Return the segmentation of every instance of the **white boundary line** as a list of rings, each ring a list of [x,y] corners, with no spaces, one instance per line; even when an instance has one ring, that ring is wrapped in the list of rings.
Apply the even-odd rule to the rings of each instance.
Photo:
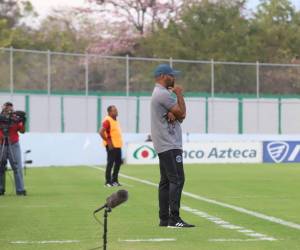
[[[209,239],[210,242],[249,242],[258,241],[262,241],[265,239],[240,239],[236,238],[230,239],[221,238],[219,239]]]
[[[217,205],[224,207],[229,208],[238,212],[250,215],[254,217],[258,218],[275,223],[286,226],[287,227],[296,229],[300,230],[300,224],[294,223],[295,222],[286,221],[282,219],[260,213],[253,211],[240,207],[233,205],[228,204],[211,199],[188,192],[183,191],[182,194],[189,197],[194,198],[194,199]],[[149,185],[157,187],[158,185],[152,182],[134,177],[129,176],[124,174],[118,174],[121,176],[125,178]],[[99,169],[97,170],[105,171],[105,169],[100,167],[89,166],[92,168]]]
[[[238,212],[250,215],[264,220],[279,224],[292,228],[300,230],[300,224],[295,223],[271,216],[267,215],[257,212],[253,211],[240,207],[233,205],[228,204],[211,199],[188,192],[183,191],[182,193],[186,196],[202,201],[213,204],[228,208],[229,208]]]
[[[218,226],[227,229],[233,230],[237,232],[237,233],[241,233],[245,235],[246,236],[254,238],[255,239],[247,239],[249,240],[272,241],[276,241],[277,239],[273,237],[267,236],[267,235],[255,232],[255,231],[244,228],[245,227],[235,225],[223,220],[223,219],[213,216],[210,215],[202,211],[185,206],[181,206],[182,210],[189,212],[195,215],[199,216],[212,222]]]
[[[12,241],[9,243],[14,244],[65,244],[74,243],[78,243],[81,241],[77,240],[50,240],[48,241]]]
[[[174,238],[155,238],[151,239],[130,239],[122,240],[120,239],[117,241],[122,242],[167,242],[176,241],[176,239]]]
[[[223,229],[228,229],[236,231],[238,233],[244,234],[246,236],[254,238],[254,240],[259,241],[276,241],[277,239],[273,237],[268,236],[264,234],[259,233],[252,230],[250,230],[241,226],[234,225],[217,217],[213,216],[210,215],[206,213],[183,205],[181,209],[185,211],[201,217],[215,224],[220,227],[225,228]],[[144,180],[139,180],[139,182],[142,182],[157,187],[157,184],[152,183]],[[124,178],[135,178],[133,177],[127,176]],[[136,240],[133,242],[137,242],[140,240]],[[125,177],[124,176],[123,173],[121,176]]]

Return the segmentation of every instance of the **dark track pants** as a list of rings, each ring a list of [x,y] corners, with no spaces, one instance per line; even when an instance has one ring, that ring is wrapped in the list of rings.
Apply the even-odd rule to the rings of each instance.
[[[121,164],[122,164],[122,160],[121,155],[122,155],[121,150],[121,148],[114,148],[111,150],[108,149],[108,147],[106,147],[107,155],[107,162],[105,175],[106,177],[106,183],[118,182],[118,176]]]
[[[182,155],[182,150],[176,149],[171,150],[167,151],[158,154],[159,159],[160,173],[161,178],[159,185],[159,214],[160,220],[166,221],[170,217],[175,218],[179,217],[180,201],[185,179],[183,166]]]

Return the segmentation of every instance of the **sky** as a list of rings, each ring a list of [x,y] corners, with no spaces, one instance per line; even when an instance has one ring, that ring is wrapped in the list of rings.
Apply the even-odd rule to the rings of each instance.
[[[30,0],[30,1],[33,5],[37,13],[42,17],[46,16],[50,12],[52,8],[65,6],[68,7],[80,7],[84,6],[85,2],[85,0],[50,0],[52,1],[46,0]],[[255,7],[259,4],[260,0],[248,0],[248,8],[251,9],[255,9]],[[296,9],[300,9],[300,1],[298,0],[289,0],[298,8]]]
[[[85,0],[50,0],[52,1],[46,0],[30,0],[30,1],[34,7],[35,11],[41,16],[46,16],[50,12],[52,8],[59,7],[65,7],[63,6],[70,7],[80,7],[84,6],[85,2]]]

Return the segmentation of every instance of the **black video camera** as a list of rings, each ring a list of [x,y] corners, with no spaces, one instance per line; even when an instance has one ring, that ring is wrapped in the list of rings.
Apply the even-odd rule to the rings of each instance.
[[[6,114],[0,114],[0,123],[6,125],[12,125],[12,124],[21,122],[25,123],[26,121],[26,113],[23,111],[13,111]]]
[[[0,114],[0,128],[6,136],[8,135],[8,131],[10,127],[14,124],[21,122],[25,123],[26,121],[26,113],[23,111],[13,111],[5,114],[4,113]]]

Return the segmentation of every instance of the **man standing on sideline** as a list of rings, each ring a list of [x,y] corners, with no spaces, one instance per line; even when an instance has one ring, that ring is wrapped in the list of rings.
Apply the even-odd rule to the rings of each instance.
[[[180,73],[166,64],[162,64],[157,66],[154,73],[156,84],[152,94],[151,103],[151,134],[155,150],[158,154],[160,171],[159,196],[159,210],[160,226],[178,227],[179,228],[193,227],[195,226],[185,222],[181,219],[179,214],[181,195],[183,188],[185,178],[184,173],[182,155],[182,133],[180,123],[185,119],[186,113],[186,108],[181,86],[175,85],[175,77]],[[173,97],[171,93],[175,94],[177,98]]]
[[[108,115],[104,118],[102,126],[99,130],[100,135],[103,140],[103,143],[106,148],[107,154],[107,162],[105,176],[106,179],[105,186],[109,187],[116,186],[121,186],[118,180],[118,176],[121,164],[122,164],[122,154],[121,149],[123,144],[121,130],[119,122],[117,121],[118,111],[115,106],[112,105],[107,108]],[[112,172],[113,169],[113,174]]]
[[[25,119],[19,120],[17,119],[13,109],[13,104],[10,102],[6,102],[3,106],[1,114],[3,121],[0,121],[0,158],[0,195],[5,195],[5,175],[7,160],[9,160],[12,169],[14,174],[16,193],[19,196],[26,196],[26,191],[24,188],[23,172],[22,167],[21,155],[21,151],[19,141],[19,132],[24,134],[25,130]]]

